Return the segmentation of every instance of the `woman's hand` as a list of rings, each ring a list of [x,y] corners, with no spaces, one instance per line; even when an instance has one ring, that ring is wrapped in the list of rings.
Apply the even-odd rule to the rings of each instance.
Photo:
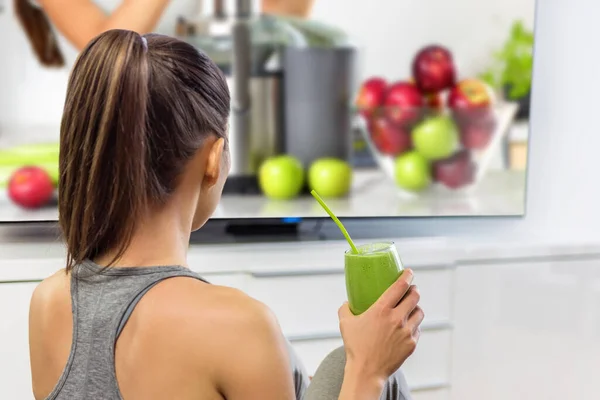
[[[263,0],[261,4],[262,12],[267,14],[280,15],[301,18],[308,18],[312,10],[314,0]]]
[[[417,287],[411,285],[413,278],[413,271],[407,268],[399,278],[367,311],[357,316],[353,315],[346,302],[339,310],[340,326],[347,356],[346,373],[356,375],[381,383],[388,379],[404,362],[415,350],[420,334],[419,327],[425,315],[418,305],[420,297]]]

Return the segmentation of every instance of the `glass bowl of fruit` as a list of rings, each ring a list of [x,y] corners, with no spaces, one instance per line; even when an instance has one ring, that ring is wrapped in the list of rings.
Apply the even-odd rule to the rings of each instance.
[[[433,191],[460,193],[471,190],[484,176],[495,153],[499,151],[502,141],[516,114],[518,106],[513,103],[496,101],[494,93],[488,85],[475,78],[457,80],[451,53],[440,46],[429,46],[420,51],[413,62],[413,79],[390,83],[378,77],[368,79],[363,83],[356,99],[356,123],[379,166],[398,188],[401,194],[417,195]]]

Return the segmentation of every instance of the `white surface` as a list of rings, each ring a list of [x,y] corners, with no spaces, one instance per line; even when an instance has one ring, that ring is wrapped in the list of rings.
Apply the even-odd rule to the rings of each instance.
[[[442,188],[415,198],[406,198],[400,195],[393,182],[378,170],[361,170],[356,172],[351,197],[327,200],[328,204],[339,217],[447,216],[482,215],[522,215],[524,211],[524,202],[525,174],[520,172],[502,171],[490,171],[481,183],[470,193],[454,193]],[[213,217],[226,219],[237,218],[324,217],[326,215],[318,203],[309,194],[293,200],[283,201],[270,200],[262,196],[227,195],[223,197]],[[22,209],[12,204],[4,190],[0,190],[0,222],[31,221],[56,221],[58,216],[57,207],[48,207],[34,211]]]
[[[232,244],[214,245],[191,245],[188,254],[189,267],[204,275],[241,273],[256,276],[275,276],[294,274],[301,270],[304,274],[317,273],[339,273],[343,271],[343,253],[349,248],[345,241],[309,241],[298,243]],[[14,240],[12,243],[0,235],[0,281],[42,280],[63,266],[64,262],[64,246],[58,241],[52,243]],[[399,239],[395,241],[404,264],[416,268],[426,267],[434,265],[445,266],[464,256],[462,247],[450,246],[445,239]],[[547,254],[560,254],[563,250],[546,247]],[[356,240],[357,244],[390,239]],[[299,252],[306,255],[297,258]]]
[[[519,399],[562,400],[566,399],[593,400],[600,398],[600,382],[597,378],[597,367],[600,356],[600,258],[582,260],[508,263],[490,266],[483,264],[457,268],[454,314],[453,376],[452,381],[453,400],[494,400]]]
[[[37,283],[14,283],[12,284],[0,284],[0,317],[2,321],[0,328],[0,370],[2,377],[0,388],[0,398],[5,399],[25,400],[33,398],[31,387],[31,377],[29,359],[28,334],[28,319],[29,301]]]

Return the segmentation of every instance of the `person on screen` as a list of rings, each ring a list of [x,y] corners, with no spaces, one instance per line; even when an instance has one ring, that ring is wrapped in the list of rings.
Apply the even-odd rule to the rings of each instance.
[[[142,36],[130,30],[108,30],[91,41],[80,53],[69,78],[60,132],[59,223],[67,249],[66,267],[37,285],[30,302],[29,335],[33,393],[36,399],[66,400],[75,398],[99,400],[127,399],[328,400],[411,399],[406,382],[398,369],[415,349],[423,316],[416,287],[411,285],[413,273],[407,269],[370,309],[359,316],[352,315],[346,303],[340,307],[339,316],[344,346],[328,355],[310,381],[269,308],[238,290],[209,284],[188,268],[186,257],[191,232],[202,227],[217,207],[230,166],[227,125],[231,99],[224,75],[208,57],[186,42],[154,33]]]
[[[194,14],[200,2],[208,0],[14,0],[16,15],[25,31],[37,58],[43,65],[59,67],[64,65],[65,61],[59,38],[55,33],[57,31],[72,45],[79,51],[94,37],[106,30],[116,28],[133,30],[141,34],[155,31],[160,22],[168,27],[159,31],[172,31],[168,33],[173,35],[177,16]],[[262,0],[261,8],[264,13],[302,17],[307,17],[311,10],[314,0]],[[166,9],[173,11],[165,16]],[[171,18],[164,22],[163,18]]]

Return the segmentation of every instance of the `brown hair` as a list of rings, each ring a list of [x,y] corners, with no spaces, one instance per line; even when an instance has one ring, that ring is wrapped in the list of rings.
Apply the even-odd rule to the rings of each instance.
[[[44,11],[38,6],[33,5],[30,0],[14,0],[14,10],[19,21],[24,30],[35,53],[39,61],[43,65],[53,67],[62,67],[65,63],[63,55],[58,46],[57,38]]]
[[[128,30],[110,30],[93,39],[78,57],[69,80],[60,132],[59,223],[65,238],[68,252],[67,272],[76,264],[114,250],[117,254],[109,265],[121,257],[130,243],[138,219],[150,206],[163,205],[174,189],[185,165],[202,145],[204,139],[211,135],[227,139],[226,132],[230,106],[230,94],[223,74],[208,57],[189,44],[170,37],[153,34],[143,36]]]

